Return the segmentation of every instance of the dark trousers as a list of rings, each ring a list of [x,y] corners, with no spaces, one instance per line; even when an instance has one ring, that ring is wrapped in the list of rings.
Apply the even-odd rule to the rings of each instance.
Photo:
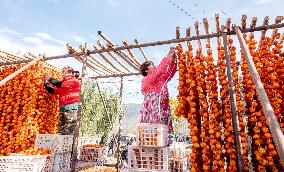
[[[58,125],[58,133],[64,135],[74,135],[76,126],[77,114],[77,110],[68,110],[70,111],[60,112],[60,115]]]

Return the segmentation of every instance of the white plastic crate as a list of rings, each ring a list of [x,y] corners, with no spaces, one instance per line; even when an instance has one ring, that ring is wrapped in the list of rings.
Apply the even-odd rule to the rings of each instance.
[[[168,145],[168,128],[166,125],[162,124],[158,124],[142,123],[138,123],[136,126],[136,131],[137,145],[141,146],[154,147],[163,147]]]
[[[43,170],[46,160],[46,156],[44,155],[33,155],[29,156],[25,155],[16,155],[14,156],[0,156],[0,172],[39,172]]]
[[[175,158],[169,158],[169,171],[172,172],[186,172],[187,170],[187,158],[181,157],[177,158],[177,157]]]
[[[42,171],[43,172],[52,172],[53,164],[54,160],[54,156],[52,155],[46,155],[46,160],[45,165]]]
[[[67,152],[69,153],[57,153],[53,155],[54,157],[52,172],[70,172],[71,155],[71,153]]]
[[[105,147],[100,148],[88,147],[81,147],[80,150],[80,159],[81,161],[92,162],[96,162],[98,166],[99,165],[103,165],[104,164],[106,160],[107,152]]]
[[[175,143],[169,147],[169,154],[170,158],[172,156],[176,156],[184,158],[186,158],[188,154],[187,155],[186,149],[186,145],[183,143],[175,142],[177,143]]]
[[[43,148],[49,150],[50,150],[54,153],[59,153],[70,152],[72,151],[73,137],[72,135],[67,135],[49,134],[37,134],[36,137],[35,144],[35,148]]]
[[[168,147],[158,148],[139,147],[137,146],[129,146],[128,149],[128,168],[134,170],[134,169],[143,170],[151,170],[149,171],[158,170],[168,170],[168,158],[169,152]]]

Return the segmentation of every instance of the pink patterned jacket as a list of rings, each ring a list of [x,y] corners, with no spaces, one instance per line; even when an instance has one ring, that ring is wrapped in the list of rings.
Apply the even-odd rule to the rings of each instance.
[[[157,67],[149,73],[148,74],[147,76],[143,78],[142,83],[142,92],[144,95],[151,92],[160,93],[163,86],[164,86],[163,91],[163,92],[166,91],[167,93],[167,86],[163,84],[165,84],[175,75],[177,66],[176,62],[172,62],[166,57],[163,58],[163,59]]]

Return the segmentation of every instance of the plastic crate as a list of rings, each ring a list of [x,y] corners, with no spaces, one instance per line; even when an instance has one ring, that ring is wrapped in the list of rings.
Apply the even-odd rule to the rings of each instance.
[[[169,154],[170,158],[172,156],[176,156],[184,158],[186,158],[188,154],[187,155],[186,149],[186,145],[183,143],[175,143],[169,147]]]
[[[80,159],[81,161],[90,162],[96,162],[98,166],[99,165],[103,165],[104,164],[106,160],[107,152],[105,147],[100,148],[86,147],[81,147],[80,150]]]
[[[35,148],[43,148],[49,150],[50,150],[54,153],[59,153],[70,152],[72,151],[73,137],[72,135],[67,135],[49,134],[37,134],[36,137],[35,144]]]
[[[44,155],[33,155],[29,156],[25,155],[16,155],[12,156],[0,156],[0,172],[39,172],[43,170],[45,165],[46,160],[46,156]]]
[[[168,147],[158,148],[152,148],[133,146],[129,146],[128,149],[128,167],[133,170],[135,169],[142,170],[151,170],[149,171],[158,170],[168,170],[168,154],[169,152]]]
[[[52,172],[70,172],[71,168],[70,170],[71,157],[71,153],[67,152],[69,153],[57,153],[52,156],[54,156],[53,161],[54,159],[53,163]]]
[[[187,170],[187,158],[181,157],[177,157],[173,158],[169,158],[169,171],[172,172],[186,172]]]
[[[154,147],[164,147],[168,145],[168,128],[166,125],[162,124],[156,124],[142,123],[138,123],[136,126],[136,131],[137,145],[141,146]]]

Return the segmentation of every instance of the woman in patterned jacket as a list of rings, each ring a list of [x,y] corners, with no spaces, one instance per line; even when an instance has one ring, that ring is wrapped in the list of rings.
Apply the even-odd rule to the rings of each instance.
[[[163,58],[159,65],[155,67],[152,61],[147,61],[142,64],[140,68],[140,72],[144,77],[142,81],[142,92],[144,96],[144,100],[141,109],[140,114],[140,118],[139,123],[157,123],[164,124],[168,126],[169,132],[171,132],[173,128],[172,126],[172,122],[170,118],[170,111],[169,100],[168,89],[166,84],[172,79],[176,71],[177,66],[176,59],[175,48],[171,48],[167,56]]]

